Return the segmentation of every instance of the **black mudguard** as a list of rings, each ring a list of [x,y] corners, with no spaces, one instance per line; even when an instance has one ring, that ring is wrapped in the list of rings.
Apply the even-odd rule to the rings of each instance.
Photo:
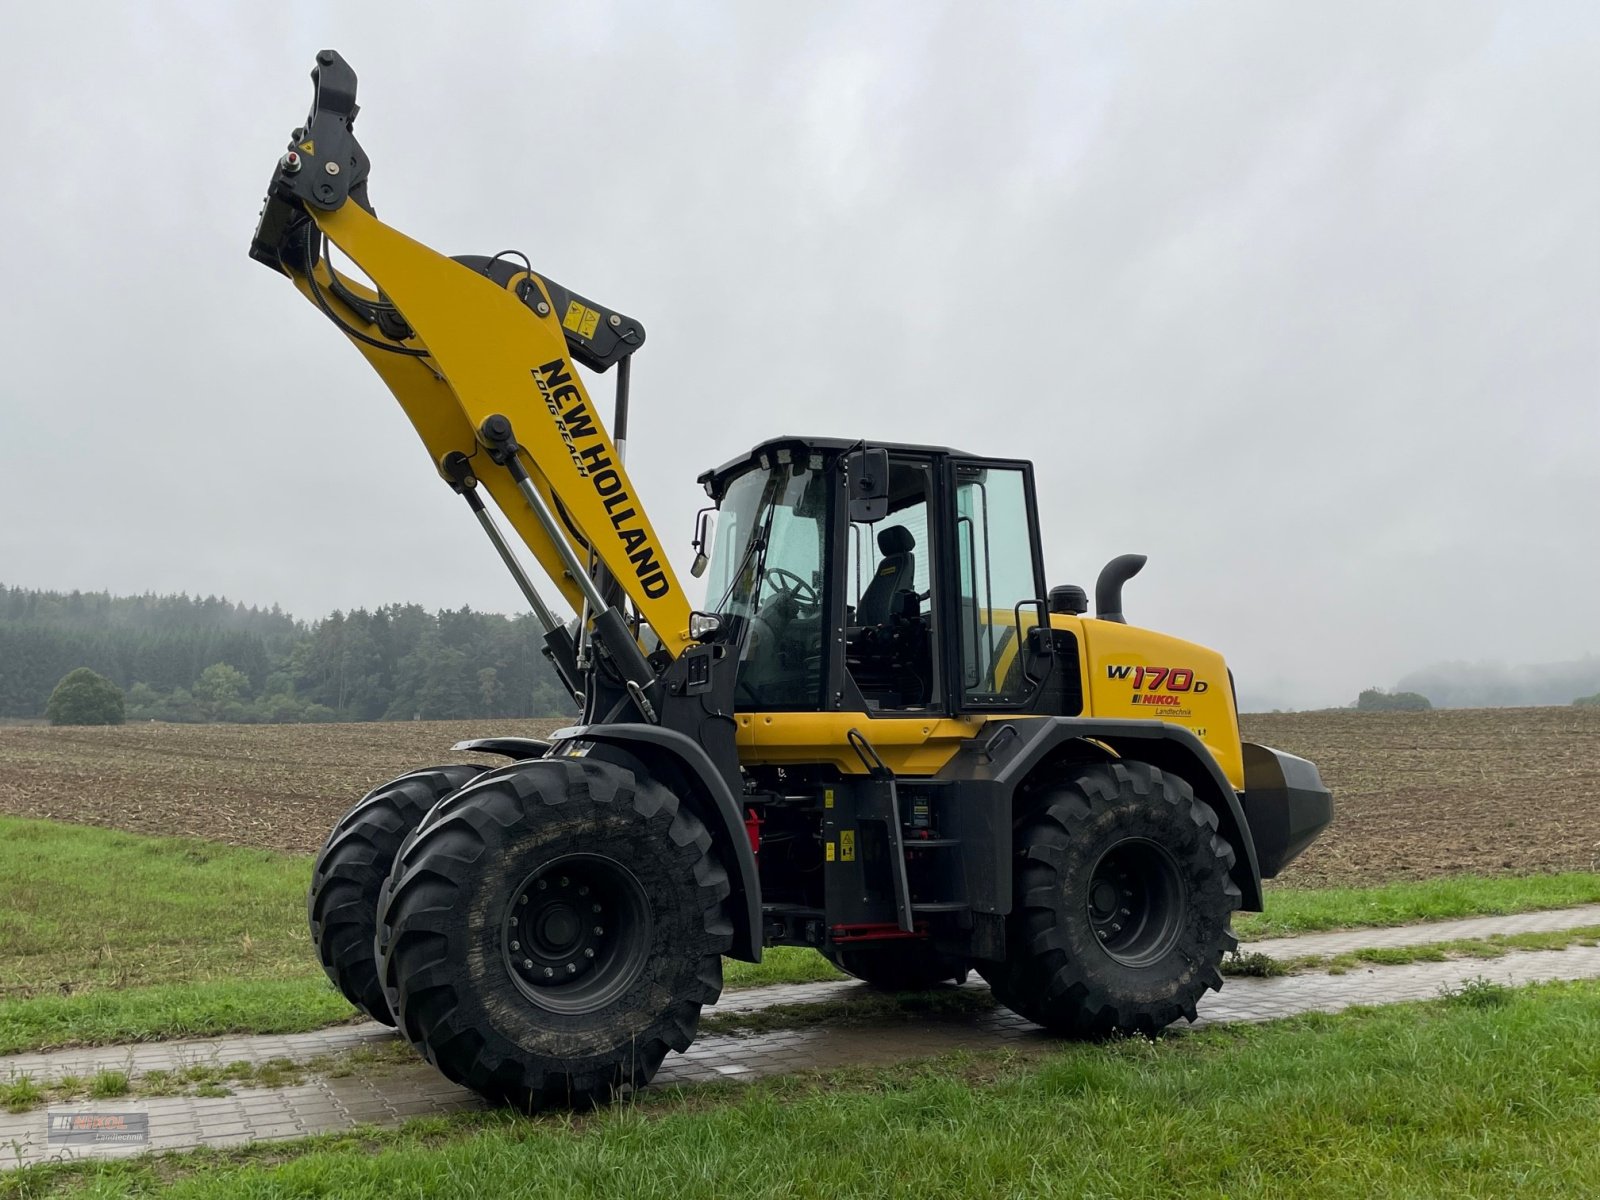
[[[1237,793],[1201,742],[1188,729],[1156,721],[1114,720],[1080,717],[1027,717],[1003,722],[988,737],[961,752],[937,776],[993,795],[973,797],[975,801],[1004,806],[1009,814],[1015,789],[1046,759],[1071,747],[1089,757],[1136,759],[1184,778],[1219,816],[1219,831],[1235,849],[1234,880],[1241,892],[1241,911],[1262,911],[1262,877],[1251,823]],[[1011,896],[1011,835],[1007,822],[1004,843],[990,847],[989,870],[978,873],[990,894],[973,898],[977,911],[1009,911]]]
[[[451,747],[456,751],[468,751],[500,755],[516,761],[544,758],[550,750],[550,742],[538,739],[517,737],[495,737],[460,741]]]

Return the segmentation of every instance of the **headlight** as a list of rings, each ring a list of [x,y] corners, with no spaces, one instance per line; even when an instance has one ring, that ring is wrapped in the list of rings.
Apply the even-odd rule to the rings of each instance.
[[[691,612],[688,622],[688,631],[691,639],[697,641],[707,641],[721,629],[722,625],[721,617],[715,614],[696,612]]]

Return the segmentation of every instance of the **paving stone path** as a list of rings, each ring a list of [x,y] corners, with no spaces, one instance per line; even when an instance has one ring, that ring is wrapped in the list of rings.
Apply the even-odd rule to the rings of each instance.
[[[1275,957],[1288,958],[1297,955],[1333,955],[1364,948],[1415,946],[1438,942],[1522,933],[1566,930],[1586,926],[1600,926],[1600,903],[1572,908],[1503,916],[1477,917],[1380,929],[1359,929],[1254,941],[1241,948]]]
[[[149,1115],[151,1150],[174,1150],[293,1138],[482,1107],[482,1102],[420,1062],[338,1077],[314,1078],[287,1088],[239,1088],[233,1096],[102,1100],[55,1106],[49,1112],[137,1112]],[[658,1086],[791,1073],[849,1065],[877,1065],[959,1049],[1044,1048],[1055,1042],[1047,1032],[1002,1008],[959,1022],[790,1030],[745,1037],[711,1035],[700,1038],[685,1055],[670,1054],[655,1079]],[[1355,971],[1342,975],[1309,974],[1266,979],[1236,978],[1200,1003],[1197,1025],[1270,1020],[1307,1012],[1426,999],[1479,976],[1511,985],[1600,976],[1600,947],[1573,947],[1566,950],[1512,953],[1500,959],[1422,963]],[[299,1063],[393,1040],[393,1031],[370,1022],[303,1034],[221,1038],[0,1057],[0,1081],[27,1074],[38,1083],[114,1069],[138,1075],[152,1070],[284,1059]],[[1277,957],[1314,954],[1600,924],[1600,905],[1577,909],[1253,942],[1250,947]],[[45,1108],[21,1114],[0,1114],[0,1168],[78,1154],[136,1154],[137,1149],[47,1147]],[[710,1012],[727,1013],[851,996],[864,990],[853,981],[759,988],[729,994]]]

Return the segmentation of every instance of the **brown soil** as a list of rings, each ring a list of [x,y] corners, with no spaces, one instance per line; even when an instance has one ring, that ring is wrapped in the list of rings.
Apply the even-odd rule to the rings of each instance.
[[[1245,737],[1311,758],[1335,792],[1337,813],[1334,826],[1280,880],[1293,886],[1356,884],[1448,874],[1600,869],[1600,708],[1549,708],[1370,714],[1342,711],[1245,717]],[[299,852],[315,852],[341,814],[369,788],[411,768],[472,759],[449,751],[453,741],[488,734],[542,736],[561,723],[529,721],[488,728],[483,722],[428,722],[299,726],[184,726],[149,724],[100,729],[0,727],[0,812],[102,825],[146,833],[179,834]]]
[[[1461,873],[1600,870],[1600,708],[1568,707],[1437,711],[1421,713],[1362,713],[1348,710],[1245,716],[1245,737],[1314,760],[1335,795],[1335,824],[1282,876],[1282,883],[1306,886],[1371,883]]]
[[[259,726],[140,724],[101,728],[0,727],[0,812],[107,826],[142,833],[182,835],[295,852],[316,852],[339,817],[370,788],[415,768],[453,762],[501,763],[501,758],[452,752],[451,745],[460,740],[493,735],[541,737],[568,721],[508,721],[489,728],[482,721]]]

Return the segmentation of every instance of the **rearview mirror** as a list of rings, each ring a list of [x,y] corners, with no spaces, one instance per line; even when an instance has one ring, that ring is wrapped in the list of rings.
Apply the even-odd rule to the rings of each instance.
[[[849,518],[852,522],[875,523],[888,515],[889,478],[889,464],[888,451],[881,449],[865,449],[851,452],[845,460],[849,499]]]

